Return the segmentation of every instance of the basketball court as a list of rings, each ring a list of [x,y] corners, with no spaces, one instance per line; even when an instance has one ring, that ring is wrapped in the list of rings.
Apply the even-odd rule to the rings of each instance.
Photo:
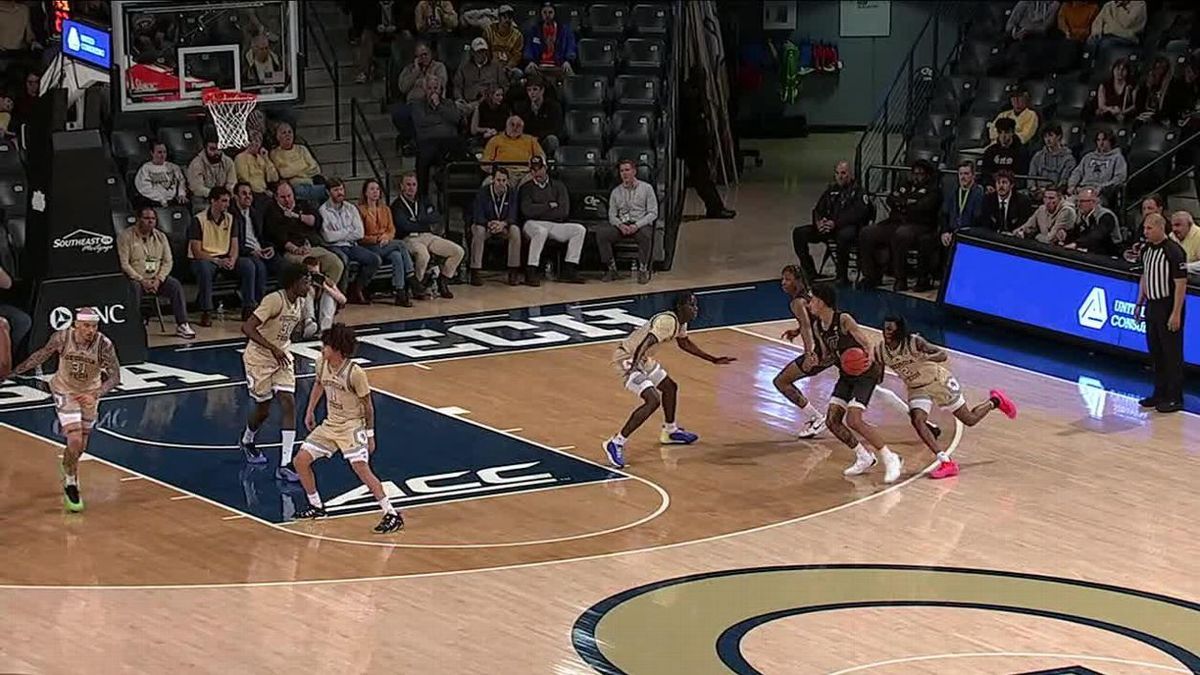
[[[0,391],[0,539],[11,544],[0,572],[7,644],[0,652],[0,672],[54,672],[69,663],[108,663],[130,672],[276,670],[299,666],[338,672],[916,673],[921,672],[1200,673],[1200,594],[1194,572],[1200,427],[1194,414],[1150,418],[1121,390],[1133,384],[1101,364],[1057,363],[1041,352],[1018,360],[1019,344],[997,353],[982,331],[965,343],[923,315],[920,301],[847,293],[846,302],[869,325],[881,311],[905,309],[931,338],[974,348],[952,353],[951,365],[973,403],[1000,386],[1021,403],[1017,421],[994,415],[969,431],[941,413],[942,440],[964,467],[958,478],[934,482],[921,475],[931,461],[904,418],[876,398],[869,415],[906,461],[901,481],[887,487],[879,470],[851,480],[840,474],[853,455],[829,435],[798,442],[799,415],[775,391],[770,380],[799,350],[779,340],[787,305],[775,282],[702,289],[694,340],[710,353],[738,357],[732,365],[712,366],[670,348],[661,357],[681,386],[680,423],[702,435],[695,446],[658,446],[656,417],[630,441],[625,470],[609,469],[599,446],[636,404],[609,364],[613,343],[672,300],[666,293],[362,328],[360,356],[376,393],[378,445],[372,464],[408,522],[404,533],[371,535],[379,511],[341,459],[319,463],[316,474],[332,518],[299,524],[291,518],[305,497],[264,470],[244,464],[236,443],[248,403],[234,341],[152,349],[148,364],[127,368],[123,388],[104,401],[82,477],[89,510],[77,516],[62,513],[55,455],[62,449],[51,406],[38,386],[6,384]],[[307,399],[316,346],[298,343],[299,403]],[[820,406],[828,399],[832,373],[804,386]],[[259,435],[268,455],[278,456],[278,430],[272,421]]]

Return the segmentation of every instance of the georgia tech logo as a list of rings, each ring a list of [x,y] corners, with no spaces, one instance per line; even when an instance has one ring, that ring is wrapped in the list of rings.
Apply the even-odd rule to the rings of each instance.
[[[78,229],[65,236],[53,240],[52,245],[54,249],[77,249],[82,252],[93,253],[103,253],[113,249],[114,238],[108,235],[104,235],[83,229]]]
[[[1183,666],[1172,670],[1200,673],[1200,604],[1161,595],[1089,582],[1013,572],[941,567],[848,564],[780,566],[711,572],[653,583],[612,596],[584,611],[573,627],[572,640],[578,654],[598,672],[638,674],[663,672],[662,664],[686,662],[693,673],[759,673],[742,653],[742,639],[755,628],[780,619],[855,608],[963,608],[1053,619],[1115,634],[1161,652]]]
[[[72,324],[74,317],[74,312],[66,307],[61,306],[53,308],[49,315],[49,322],[52,329],[56,331],[66,329]],[[102,324],[121,324],[125,322],[126,307],[122,304],[115,304],[104,307],[99,307],[98,311]]]
[[[1095,330],[1101,330],[1108,322],[1108,303],[1105,290],[1101,287],[1093,287],[1078,310],[1078,321],[1081,326]]]

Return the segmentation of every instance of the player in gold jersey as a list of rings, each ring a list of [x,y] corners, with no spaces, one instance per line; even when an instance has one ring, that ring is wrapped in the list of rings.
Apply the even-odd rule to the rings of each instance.
[[[959,465],[944,451],[940,450],[927,425],[928,416],[934,405],[949,411],[966,426],[974,426],[993,410],[999,410],[1011,419],[1017,416],[1017,407],[1000,389],[993,389],[989,394],[989,399],[972,407],[967,405],[958,382],[951,372],[942,365],[949,358],[945,350],[931,344],[918,334],[910,332],[902,316],[887,316],[883,324],[883,340],[875,347],[875,359],[894,371],[906,385],[908,395],[911,421],[918,435],[936,457],[939,462],[929,476],[936,479],[952,477],[959,473]]]
[[[643,404],[634,410],[620,432],[606,441],[603,448],[611,464],[619,468],[625,465],[623,449],[628,437],[646,421],[661,405],[664,415],[664,423],[660,438],[662,444],[690,444],[698,440],[698,435],[678,427],[675,419],[678,390],[678,385],[652,356],[662,346],[674,341],[685,352],[714,364],[727,364],[736,361],[733,357],[710,355],[694,344],[687,336],[687,324],[698,316],[698,303],[694,293],[684,292],[676,297],[673,311],[660,312],[625,338],[616,348],[613,358],[613,365],[621,375],[625,388],[641,398]]]
[[[302,316],[302,303],[310,288],[310,277],[305,267],[288,265],[280,274],[280,289],[267,295],[243,324],[242,332],[250,339],[242,356],[249,392],[256,405],[251,410],[240,444],[248,463],[262,464],[268,461],[265,455],[255,447],[256,434],[263,422],[269,417],[272,400],[278,399],[282,413],[281,426],[281,459],[276,474],[279,479],[295,482],[299,479],[292,464],[295,439],[295,376],[292,357],[289,353],[292,334]]]
[[[403,529],[403,519],[390,502],[380,481],[370,468],[369,460],[376,447],[374,424],[375,417],[370,388],[365,371],[352,359],[356,345],[356,337],[352,328],[337,322],[321,336],[322,353],[316,367],[316,377],[305,415],[305,424],[310,433],[301,446],[295,465],[310,505],[296,514],[298,518],[319,518],[327,515],[318,491],[312,467],[313,462],[340,452],[356,474],[377,500],[385,516],[373,530],[381,535]],[[327,400],[327,417],[318,427],[315,422],[316,407],[322,396]]]
[[[19,375],[35,368],[54,355],[59,357],[58,367],[49,384],[54,400],[60,425],[67,439],[62,461],[65,507],[72,512],[83,511],[84,503],[79,492],[78,461],[85,450],[98,413],[98,400],[120,384],[120,367],[114,346],[108,338],[99,332],[100,313],[93,307],[77,309],[72,326],[53,334],[47,344],[13,369],[13,374]]]

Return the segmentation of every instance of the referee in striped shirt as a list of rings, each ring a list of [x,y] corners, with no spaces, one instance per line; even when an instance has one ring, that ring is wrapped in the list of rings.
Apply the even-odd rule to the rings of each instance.
[[[1186,254],[1179,244],[1167,237],[1167,221],[1159,214],[1149,214],[1142,225],[1147,243],[1142,252],[1143,273],[1140,279],[1136,315],[1140,317],[1144,316],[1147,340],[1155,381],[1153,393],[1139,402],[1144,407],[1153,407],[1161,413],[1177,412],[1183,408],[1183,323],[1187,281]]]

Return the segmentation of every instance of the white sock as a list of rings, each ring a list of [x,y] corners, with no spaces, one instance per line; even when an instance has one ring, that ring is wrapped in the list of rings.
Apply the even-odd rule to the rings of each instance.
[[[678,430],[678,426],[675,422],[663,423],[663,429],[669,433],[674,432]]]
[[[891,407],[899,413],[906,416],[909,414],[909,404],[897,394],[890,389],[880,386],[876,386],[876,392],[882,394],[883,398],[887,403]]]
[[[627,438],[619,433],[612,437],[612,441],[619,446],[623,446],[626,442]]]
[[[64,486],[78,486],[78,479],[77,475],[64,474]]]
[[[309,502],[313,507],[318,508],[322,508],[323,504],[320,497],[318,493],[308,493],[307,496]]]
[[[293,451],[296,433],[295,429],[284,429],[281,433],[282,440],[281,455],[281,466],[286,466],[292,463],[293,459]]]
[[[802,408],[802,412],[810,419],[814,419],[822,416],[822,414],[809,402]]]
[[[941,462],[947,462],[951,461],[950,455],[946,451],[942,451],[937,453],[937,459]]]
[[[868,461],[874,459],[874,455],[869,451],[860,443],[855,447],[855,453],[857,458]]]
[[[394,507],[391,503],[389,499],[385,496],[383,499],[377,500],[382,510],[385,514],[395,514],[396,512]]]
[[[244,430],[242,436],[242,443],[248,444],[254,442],[256,435],[257,431],[252,429],[248,425]]]

